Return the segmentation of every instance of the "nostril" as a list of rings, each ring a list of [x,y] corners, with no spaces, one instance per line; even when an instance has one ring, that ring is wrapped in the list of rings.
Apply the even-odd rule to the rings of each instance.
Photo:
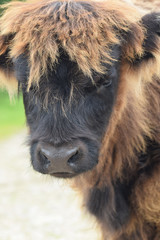
[[[78,159],[79,151],[78,150],[69,158],[68,163],[70,166],[76,165],[74,164],[76,163]]]
[[[39,153],[39,157],[41,164],[46,165],[50,164],[50,161],[46,155],[41,151],[39,151],[38,155]]]

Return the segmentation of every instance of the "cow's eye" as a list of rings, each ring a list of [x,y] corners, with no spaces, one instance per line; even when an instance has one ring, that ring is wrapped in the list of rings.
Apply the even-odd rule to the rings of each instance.
[[[109,79],[103,83],[102,86],[106,87],[105,88],[109,87],[112,83],[112,79]]]
[[[103,78],[103,81],[100,83],[99,84],[97,87],[97,92],[99,93],[103,92],[103,93],[107,92],[104,90],[110,87],[112,83],[112,79],[111,78],[109,79],[110,78],[104,80]]]
[[[108,74],[107,76],[95,76],[95,80],[94,78],[96,85],[97,89],[104,87],[106,88],[110,86],[112,83],[112,76]]]

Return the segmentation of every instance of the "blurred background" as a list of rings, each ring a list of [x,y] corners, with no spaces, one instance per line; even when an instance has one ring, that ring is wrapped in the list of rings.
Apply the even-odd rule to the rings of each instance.
[[[25,119],[23,105],[22,96],[20,95],[19,97],[15,96],[11,101],[8,94],[6,91],[4,91],[0,90],[0,140],[1,140],[5,139],[25,127]]]
[[[33,171],[30,163],[29,150],[26,144],[27,134],[22,96],[15,96],[11,102],[7,92],[0,90],[0,240],[79,240],[100,239],[96,232],[96,227],[95,220],[88,216],[77,193],[70,188],[68,183],[59,180],[44,176]],[[9,1],[0,0],[0,4],[7,2]]]
[[[15,133],[21,129],[24,128],[25,124],[25,119],[23,105],[22,100],[22,96],[19,96],[19,100],[15,95],[15,99],[14,97],[13,101],[10,101],[8,94],[5,90],[0,89],[0,141],[4,139]],[[11,1],[9,0],[0,0],[0,5],[1,5]],[[2,13],[2,9],[0,9],[0,16]]]

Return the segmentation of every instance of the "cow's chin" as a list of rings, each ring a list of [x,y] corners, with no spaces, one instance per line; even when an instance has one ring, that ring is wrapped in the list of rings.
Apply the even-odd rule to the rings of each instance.
[[[77,176],[78,175],[80,174],[72,173],[63,172],[59,173],[52,173],[48,175],[58,178],[62,178],[61,179],[63,178],[66,179],[68,178],[69,179]]]

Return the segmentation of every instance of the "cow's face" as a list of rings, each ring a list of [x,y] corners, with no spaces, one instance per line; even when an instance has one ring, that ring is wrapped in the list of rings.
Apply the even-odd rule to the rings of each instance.
[[[98,163],[98,159],[100,147],[103,135],[108,124],[112,111],[116,96],[118,81],[118,61],[115,61],[112,66],[106,66],[107,72],[105,75],[93,74],[93,80],[85,76],[79,69],[75,62],[71,62],[66,54],[61,53],[59,60],[53,69],[48,71],[48,76],[42,77],[39,82],[39,87],[32,86],[27,92],[27,80],[29,69],[26,55],[22,55],[14,61],[14,66],[18,81],[22,88],[27,122],[30,129],[30,135],[31,159],[34,169],[42,173],[52,175],[58,177],[71,177],[91,169]],[[112,53],[113,57],[118,60],[120,55],[120,50],[116,46]]]
[[[159,61],[159,14],[154,13],[143,17],[132,7],[117,3],[101,2],[92,1],[88,3],[84,1],[58,2],[45,1],[34,3],[13,3],[9,5],[0,22],[0,71],[5,77],[4,86],[11,85],[12,75],[22,88],[27,120],[30,131],[31,159],[33,166],[37,171],[59,177],[71,177],[94,168],[98,163],[100,149],[103,137],[109,123],[116,99],[117,89],[121,90],[124,80],[127,85],[126,91],[132,87],[135,94],[141,83],[143,72],[151,79],[155,69],[152,64],[154,60]],[[122,95],[116,100],[123,102]],[[119,104],[117,103],[115,112],[119,110]],[[119,86],[119,74],[122,80]],[[121,65],[121,73],[118,72]],[[0,83],[3,79],[0,75]],[[97,74],[103,72],[103,75]]]

